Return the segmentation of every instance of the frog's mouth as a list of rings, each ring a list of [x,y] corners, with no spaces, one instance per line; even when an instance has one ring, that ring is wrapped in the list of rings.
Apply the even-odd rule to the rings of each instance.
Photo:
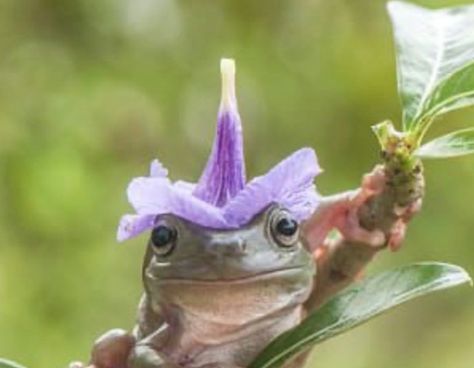
[[[282,280],[286,279],[290,280],[294,278],[300,278],[304,275],[308,278],[312,278],[312,272],[305,270],[304,266],[295,266],[273,270],[268,270],[255,273],[250,273],[240,276],[228,276],[224,274],[220,275],[210,273],[208,277],[188,277],[184,278],[178,277],[162,277],[149,274],[147,276],[154,281],[160,284],[211,284],[216,285],[221,284],[225,285],[234,284],[239,284],[266,281],[274,279]]]

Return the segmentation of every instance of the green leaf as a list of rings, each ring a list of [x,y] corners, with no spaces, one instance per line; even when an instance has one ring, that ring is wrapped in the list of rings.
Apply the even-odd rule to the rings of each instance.
[[[26,368],[22,366],[20,364],[16,363],[15,362],[0,358],[0,368]]]
[[[275,368],[280,367],[288,360],[300,353],[323,341],[342,333],[396,306],[416,297],[472,281],[467,273],[461,268],[453,265],[438,263],[419,263],[406,266],[371,277],[340,293],[303,321],[301,324],[277,338],[250,364],[249,368]]]
[[[425,116],[433,116],[442,114],[457,109],[470,106],[474,104],[474,61],[454,73],[441,82],[433,92],[432,96],[427,104]]]
[[[474,153],[474,128],[470,128],[468,129],[460,130],[437,138],[425,144],[415,152],[415,156],[422,158],[444,158],[460,156]]]
[[[472,92],[474,88],[471,68],[466,65],[474,63],[474,6],[467,6],[435,10],[431,10],[403,2],[394,1],[388,4],[388,10],[393,23],[397,53],[398,86],[402,101],[404,126],[405,130],[411,130],[424,119],[433,117],[426,114],[436,106],[444,106],[436,112],[441,112],[472,103]]]

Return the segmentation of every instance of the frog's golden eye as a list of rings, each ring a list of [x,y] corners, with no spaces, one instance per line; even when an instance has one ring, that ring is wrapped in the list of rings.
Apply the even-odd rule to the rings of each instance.
[[[288,212],[283,210],[278,210],[272,217],[270,227],[271,225],[271,232],[275,240],[280,246],[285,247],[291,247],[297,244],[299,236],[299,225],[297,221]]]
[[[153,229],[151,235],[151,242],[155,253],[160,256],[166,256],[170,254],[173,250],[175,246],[177,238],[177,230],[173,227],[165,225],[159,225]]]

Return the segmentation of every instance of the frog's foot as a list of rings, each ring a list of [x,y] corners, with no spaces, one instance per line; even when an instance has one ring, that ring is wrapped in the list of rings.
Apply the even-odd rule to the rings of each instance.
[[[355,194],[349,203],[345,217],[339,217],[336,226],[345,239],[366,244],[378,248],[387,245],[393,252],[399,249],[405,237],[407,225],[413,216],[420,211],[422,203],[421,197],[405,207],[398,206],[394,206],[393,210],[393,223],[388,230],[383,231],[379,229],[368,231],[360,225],[361,207],[365,205],[367,201],[383,192],[386,184],[386,176],[382,168],[378,167],[371,173],[365,175],[360,189]]]
[[[100,337],[94,344],[91,355],[91,363],[87,366],[90,368],[127,368],[127,363],[128,357],[135,344],[135,338],[130,334],[124,330],[119,329],[115,329],[109,331]],[[76,365],[78,366],[70,366],[70,368],[84,368],[84,366]]]
[[[356,209],[351,209],[348,213],[346,218],[341,221],[337,228],[343,237],[348,241],[366,244],[372,247],[376,248],[384,246],[386,243],[386,236],[382,231],[377,229],[372,231],[369,231],[360,226],[359,219]]]
[[[335,225],[338,230],[345,239],[349,241],[363,243],[375,247],[382,247],[386,242],[386,236],[382,231],[377,229],[370,231],[364,228],[360,225],[359,210],[368,200],[382,192],[385,185],[385,175],[381,169],[377,168],[372,172],[363,177],[361,188],[355,192],[347,203],[344,214],[338,217]]]
[[[386,176],[382,167],[377,166],[373,171],[364,175],[362,179],[361,187],[356,194],[353,199],[353,205],[360,206],[364,204],[369,199],[379,194],[384,190],[386,181]]]
[[[322,246],[330,231],[335,228],[347,239],[356,242],[366,243],[375,246],[379,246],[385,242],[385,238],[383,233],[379,231],[369,231],[361,227],[359,223],[358,210],[371,198],[379,194],[383,191],[385,184],[385,175],[382,169],[378,167],[372,172],[364,176],[361,187],[359,189],[321,198],[320,204],[313,214],[305,223],[303,229],[304,233],[304,237],[311,251],[315,251]]]

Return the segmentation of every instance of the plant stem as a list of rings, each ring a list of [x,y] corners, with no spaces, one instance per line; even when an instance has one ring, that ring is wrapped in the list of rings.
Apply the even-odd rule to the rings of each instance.
[[[380,229],[387,235],[399,217],[396,209],[410,206],[423,197],[425,185],[423,173],[423,167],[421,161],[413,155],[419,145],[420,136],[416,132],[408,131],[398,132],[389,120],[372,127],[379,140],[382,150],[381,155],[383,163],[377,166],[375,170],[381,170],[385,179],[384,187],[381,193],[370,200],[359,210],[360,224],[368,230]]]
[[[399,219],[400,215],[397,213],[397,209],[408,207],[424,197],[425,185],[423,170],[423,166],[420,160],[414,157],[406,151],[412,147],[392,150],[385,150],[382,152],[383,164],[377,166],[375,170],[383,170],[385,181],[383,189],[380,193],[369,200],[363,205],[359,211],[359,219],[361,226],[370,231],[377,229],[382,230],[386,235],[390,232],[395,222]],[[399,144],[405,146],[408,144],[402,140]]]

